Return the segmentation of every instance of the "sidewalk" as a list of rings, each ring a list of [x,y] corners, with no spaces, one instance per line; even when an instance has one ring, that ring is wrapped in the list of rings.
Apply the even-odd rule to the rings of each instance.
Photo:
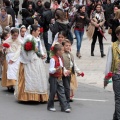
[[[85,75],[82,79],[82,77],[77,77],[78,82],[83,83],[90,85],[96,86],[102,88],[103,88],[103,82],[104,74],[106,63],[107,56],[106,57],[102,58],[101,57],[99,46],[98,40],[95,47],[94,54],[96,56],[92,57],[91,54],[91,41],[88,40],[86,34],[86,32],[83,37],[83,40],[81,49],[81,53],[82,57],[80,59],[75,56],[76,54],[76,40],[74,40],[74,43],[72,47],[72,52],[74,55],[76,63],[81,70],[82,71],[86,74]],[[107,42],[105,39],[103,40],[104,44],[104,53],[107,55],[108,49],[108,48],[111,44],[111,37],[107,32],[107,30],[105,36],[107,38]],[[112,85],[111,83],[107,86],[106,90],[112,91]]]

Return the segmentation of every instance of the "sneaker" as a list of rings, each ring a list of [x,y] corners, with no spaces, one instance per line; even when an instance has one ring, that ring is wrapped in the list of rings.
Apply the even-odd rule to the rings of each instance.
[[[56,112],[56,109],[54,108],[48,108],[49,111]]]
[[[62,112],[70,113],[71,111],[71,109],[67,108],[69,109],[63,110],[65,109],[61,109]]]
[[[70,113],[71,111],[71,109],[66,109],[65,111],[66,113]]]

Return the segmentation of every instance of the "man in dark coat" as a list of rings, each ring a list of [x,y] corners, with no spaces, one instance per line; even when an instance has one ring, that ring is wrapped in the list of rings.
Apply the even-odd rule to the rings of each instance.
[[[111,2],[110,0],[107,0],[107,4],[106,4],[104,9],[105,11],[106,26],[106,29],[108,29],[109,21],[110,21],[110,17],[113,12],[113,8],[114,6]]]
[[[39,13],[40,16],[43,14],[44,8],[42,4],[42,1],[40,0],[38,0],[36,4],[36,9],[34,10],[38,13]]]
[[[9,0],[5,0],[7,1],[4,1],[4,4],[7,10],[7,14],[10,14],[12,17],[13,22],[13,26],[11,27],[15,27],[15,13],[13,9],[12,10],[11,5]]]
[[[50,53],[51,44],[48,43],[48,35],[49,25],[51,22],[52,17],[53,19],[53,14],[50,8],[50,3],[49,2],[45,2],[44,7],[45,5],[45,9],[42,15],[40,21],[39,19],[39,23],[43,28],[44,32],[43,33],[43,37],[45,46],[47,53],[47,58],[46,63],[49,63],[50,61],[50,55],[49,57]]]
[[[29,5],[30,4],[31,4],[33,9],[35,10],[35,3],[31,0],[24,0],[23,5],[22,3],[22,8],[26,8],[27,9]]]

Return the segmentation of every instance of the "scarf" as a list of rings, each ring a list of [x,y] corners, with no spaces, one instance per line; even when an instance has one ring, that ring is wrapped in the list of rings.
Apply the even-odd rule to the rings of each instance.
[[[7,17],[8,16],[7,13],[3,16],[4,15],[0,14],[0,17],[3,22]]]

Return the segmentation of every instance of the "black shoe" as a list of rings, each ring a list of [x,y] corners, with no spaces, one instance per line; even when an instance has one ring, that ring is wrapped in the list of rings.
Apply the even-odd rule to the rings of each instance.
[[[48,63],[46,64],[50,63],[50,60],[46,60],[45,63]]]
[[[103,52],[101,55],[102,58],[106,56]]]
[[[94,56],[94,53],[91,53],[91,56]]]
[[[8,92],[12,92],[13,93],[15,89],[14,90],[13,86],[9,87],[7,87],[8,91]]]
[[[91,56],[94,56],[94,51],[95,45],[92,45],[91,43]]]
[[[70,98],[70,102],[73,102],[72,98],[71,100]]]

